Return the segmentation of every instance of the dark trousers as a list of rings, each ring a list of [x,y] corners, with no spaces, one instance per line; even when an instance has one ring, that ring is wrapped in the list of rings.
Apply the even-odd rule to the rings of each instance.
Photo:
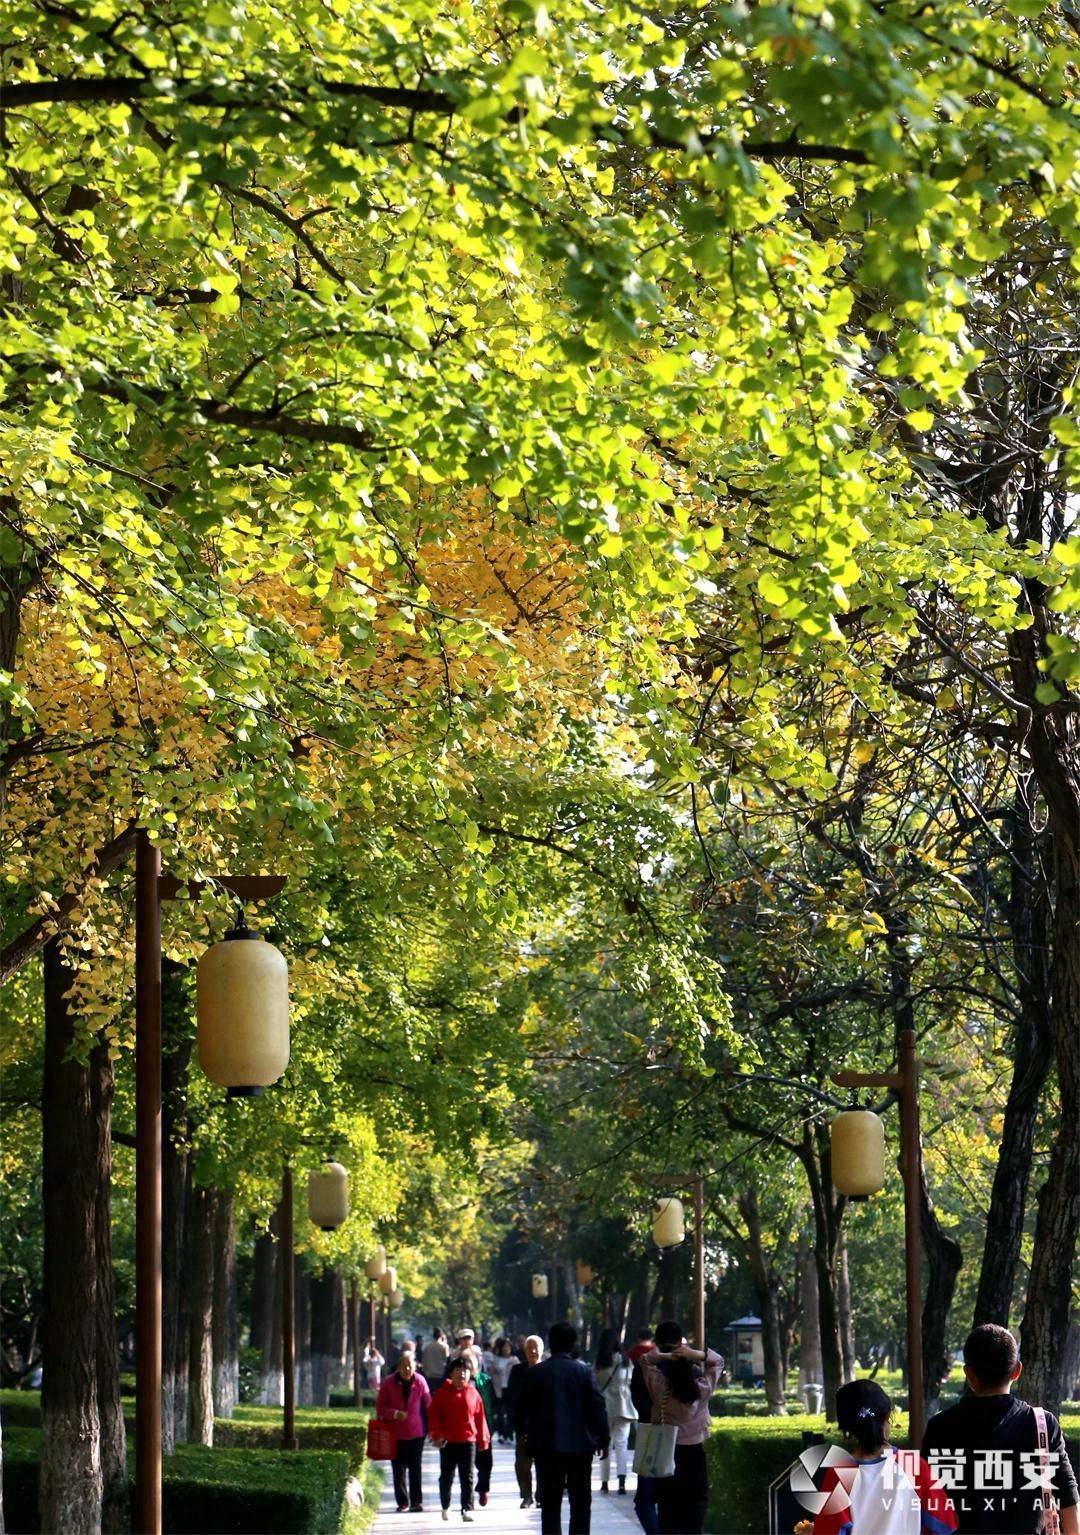
[[[495,1420],[492,1426],[493,1432],[498,1434],[501,1439],[508,1439],[513,1437],[513,1428],[507,1400],[505,1397],[495,1397],[494,1410]]]
[[[408,1439],[397,1439],[397,1453],[391,1463],[395,1498],[397,1505],[409,1504],[413,1509],[422,1505],[422,1460],[424,1436]]]
[[[533,1458],[529,1453],[520,1434],[516,1440],[515,1451],[514,1467],[521,1499],[530,1502],[533,1498]]]
[[[471,1441],[463,1443],[447,1443],[440,1451],[440,1476],[439,1481],[440,1501],[443,1509],[449,1509],[455,1473],[459,1475],[461,1492],[461,1506],[463,1510],[471,1510],[473,1506],[475,1444]]]
[[[485,1450],[476,1450],[475,1461],[477,1478],[476,1483],[476,1490],[478,1494],[487,1494],[490,1488],[493,1465],[493,1450],[489,1448]]]
[[[656,1493],[657,1483],[655,1478],[638,1476],[634,1498],[635,1511],[645,1535],[659,1535],[659,1524]]]
[[[673,1477],[655,1479],[660,1535],[700,1535],[704,1528],[708,1493],[707,1467],[704,1445],[677,1445],[675,1451],[675,1473]]]
[[[569,1505],[569,1535],[590,1535],[591,1511],[591,1482],[592,1454],[556,1452],[536,1457],[537,1480],[541,1507],[541,1535],[561,1535],[561,1508],[563,1493],[567,1494]]]

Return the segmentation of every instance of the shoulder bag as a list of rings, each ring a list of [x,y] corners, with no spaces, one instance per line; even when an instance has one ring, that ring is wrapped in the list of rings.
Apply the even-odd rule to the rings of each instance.
[[[660,1422],[639,1422],[637,1429],[633,1467],[638,1476],[659,1479],[671,1477],[675,1472],[675,1451],[678,1434],[678,1425],[665,1423],[666,1412],[670,1391],[665,1383],[660,1412]]]

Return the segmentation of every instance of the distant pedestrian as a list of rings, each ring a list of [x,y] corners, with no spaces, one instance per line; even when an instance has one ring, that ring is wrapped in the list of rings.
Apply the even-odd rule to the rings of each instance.
[[[548,1334],[550,1357],[528,1371],[515,1407],[515,1424],[535,1459],[540,1497],[542,1535],[561,1535],[561,1507],[564,1491],[569,1500],[569,1535],[589,1535],[591,1518],[591,1465],[593,1457],[608,1453],[609,1431],[604,1402],[591,1367],[571,1356],[577,1342],[577,1329],[566,1323],[554,1323]]]
[[[660,1535],[700,1535],[704,1528],[708,1490],[708,1476],[704,1444],[710,1433],[709,1401],[724,1363],[722,1356],[708,1349],[698,1350],[687,1345],[680,1325],[672,1321],[662,1321],[655,1333],[655,1349],[642,1355],[640,1363],[652,1406],[652,1421],[678,1425],[675,1453],[675,1475],[655,1480]]]
[[[393,1422],[397,1429],[397,1448],[391,1464],[397,1511],[422,1511],[422,1456],[425,1437],[428,1431],[428,1409],[430,1390],[422,1375],[416,1373],[414,1353],[407,1350],[402,1353],[396,1370],[382,1381],[377,1394],[376,1416],[380,1419]]]
[[[460,1357],[452,1362],[449,1377],[432,1396],[429,1411],[429,1432],[433,1445],[440,1451],[440,1470],[439,1487],[443,1521],[448,1519],[455,1475],[459,1478],[463,1522],[473,1522],[474,1474],[477,1449],[489,1449],[490,1443],[482,1399],[471,1382],[471,1359]]]
[[[611,1437],[611,1449],[614,1453],[619,1494],[626,1494],[629,1428],[638,1417],[630,1392],[632,1364],[623,1351],[622,1341],[617,1331],[609,1328],[602,1333],[599,1341],[596,1362],[596,1378],[605,1402]],[[611,1453],[600,1462],[601,1493],[609,1493]]]
[[[511,1427],[516,1437],[514,1467],[523,1509],[534,1507],[533,1477],[534,1460],[525,1435],[518,1424],[517,1407],[523,1393],[528,1372],[541,1362],[544,1349],[543,1340],[537,1335],[531,1335],[522,1339],[523,1360],[515,1364],[509,1375],[506,1391],[506,1410]]]
[[[1022,1371],[1016,1340],[1006,1328],[985,1323],[972,1331],[963,1346],[964,1368],[969,1394],[930,1419],[923,1439],[923,1453],[932,1471],[940,1468],[943,1482],[947,1466],[950,1487],[962,1487],[967,1495],[956,1499],[959,1535],[1028,1535],[1049,1527],[1044,1520],[1042,1479],[1049,1503],[1058,1503],[1061,1535],[1079,1535],[1078,1484],[1067,1453],[1061,1427],[1054,1415],[1034,1408],[1010,1395]],[[1041,1446],[1040,1412],[1045,1428],[1045,1447]]]
[[[365,1371],[367,1386],[374,1391],[378,1390],[385,1361],[375,1342],[374,1337],[368,1337],[362,1356],[362,1363]]]
[[[421,1356],[421,1368],[430,1385],[434,1387],[441,1383],[445,1375],[449,1356],[449,1349],[445,1339],[445,1334],[441,1328],[435,1327],[432,1339],[424,1346]]]
[[[637,1364],[643,1355],[653,1350],[655,1346],[653,1330],[648,1325],[637,1329],[635,1344],[628,1350],[628,1356],[632,1364]]]
[[[510,1375],[517,1363],[512,1353],[509,1341],[504,1337],[497,1339],[489,1371],[495,1400],[495,1423],[493,1427],[498,1434],[500,1443],[506,1444],[512,1440],[512,1427],[509,1420],[507,1391]]]

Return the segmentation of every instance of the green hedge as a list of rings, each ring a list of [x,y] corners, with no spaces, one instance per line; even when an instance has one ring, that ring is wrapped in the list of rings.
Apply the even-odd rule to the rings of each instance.
[[[345,1484],[351,1470],[351,1455],[344,1450],[308,1449],[290,1453],[275,1449],[184,1446],[165,1461],[163,1476],[164,1525],[168,1535],[273,1535],[335,1535],[340,1527]],[[4,1434],[4,1502],[7,1529],[15,1535],[39,1535],[38,1481],[41,1441],[40,1430],[19,1428]]]

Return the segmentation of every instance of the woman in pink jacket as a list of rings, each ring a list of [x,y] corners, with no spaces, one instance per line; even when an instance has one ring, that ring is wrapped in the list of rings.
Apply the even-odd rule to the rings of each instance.
[[[428,1428],[428,1407],[430,1392],[427,1382],[416,1370],[414,1352],[405,1349],[400,1357],[396,1370],[381,1382],[376,1401],[376,1415],[381,1420],[394,1423],[398,1433],[396,1453],[391,1463],[397,1511],[422,1511],[422,1452]]]
[[[652,1421],[677,1425],[678,1432],[675,1451],[675,1475],[655,1480],[660,1535],[700,1535],[704,1527],[708,1493],[708,1480],[704,1444],[710,1433],[709,1401],[724,1363],[722,1356],[709,1349],[699,1350],[687,1345],[681,1327],[673,1321],[663,1321],[655,1331],[655,1350],[640,1357],[641,1370],[653,1405]]]

